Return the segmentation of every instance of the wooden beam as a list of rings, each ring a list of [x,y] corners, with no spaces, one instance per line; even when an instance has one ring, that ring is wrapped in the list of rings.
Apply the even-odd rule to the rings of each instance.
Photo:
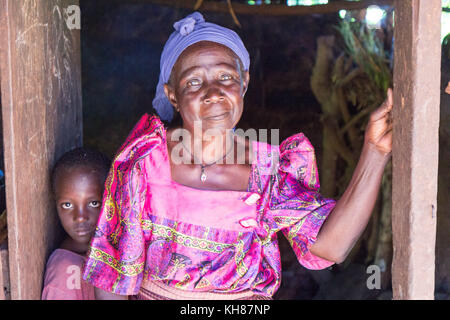
[[[10,282],[9,275],[9,265],[8,248],[7,241],[6,241],[0,244],[0,300],[10,300],[11,298]]]
[[[359,2],[338,1],[323,5],[305,6],[292,6],[271,4],[269,5],[264,4],[260,5],[250,5],[232,2],[233,9],[236,14],[245,15],[285,16],[294,16],[316,14],[321,14],[334,13],[343,10],[359,10],[364,9],[371,5],[392,5],[395,0],[364,0]],[[182,1],[178,0],[108,0],[108,2],[114,2],[120,4],[154,4],[163,6],[167,6],[193,10],[197,0],[191,0]],[[202,12],[210,12],[229,13],[230,11],[226,2],[214,2],[205,0],[198,10]]]
[[[434,299],[435,259],[438,156],[438,141],[440,86],[440,38],[441,0],[401,0],[395,2],[395,29],[394,100],[393,183],[393,214],[392,218],[393,238],[393,251],[392,282],[394,299]]]
[[[6,213],[6,209],[0,216],[0,300],[10,300],[10,291],[9,270],[9,264],[7,242],[7,230]],[[5,190],[0,190],[0,192],[3,191]]]
[[[48,256],[58,243],[61,236],[61,231],[50,192],[49,172],[55,160],[65,151],[82,144],[82,130],[80,36],[79,30],[69,30],[66,24],[66,14],[64,9],[71,5],[78,5],[77,0],[36,0],[32,1],[0,0],[0,63],[6,188],[9,264],[12,299],[40,299],[44,269]]]

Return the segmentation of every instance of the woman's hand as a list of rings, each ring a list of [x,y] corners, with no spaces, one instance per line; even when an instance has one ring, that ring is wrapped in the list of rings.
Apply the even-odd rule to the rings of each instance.
[[[381,106],[371,113],[369,122],[366,130],[365,137],[365,142],[373,145],[378,150],[386,154],[391,152],[392,148],[392,116],[391,112],[393,107],[393,93],[390,87],[387,92],[387,97]]]
[[[370,115],[370,119],[365,134],[365,143],[359,160],[347,189],[339,200],[321,228],[316,241],[310,249],[313,254],[327,260],[342,263],[346,258],[365,229],[368,223],[378,195],[385,166],[389,160],[392,147],[392,128],[391,111],[393,107],[393,92],[389,88],[386,101]]]

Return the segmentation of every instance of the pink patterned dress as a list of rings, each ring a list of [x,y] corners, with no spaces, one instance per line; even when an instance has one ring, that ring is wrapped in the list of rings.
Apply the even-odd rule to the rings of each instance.
[[[93,285],[109,292],[124,295],[137,295],[143,281],[157,281],[171,287],[191,292],[236,293],[250,290],[258,295],[271,297],[280,286],[281,274],[280,254],[277,242],[277,232],[281,231],[289,241],[300,263],[308,269],[322,269],[330,266],[334,263],[313,255],[308,249],[314,242],[322,224],[335,205],[335,201],[320,197],[318,176],[313,147],[303,134],[294,135],[278,146],[253,141],[254,158],[247,192],[201,190],[181,185],[172,180],[164,126],[157,116],[144,115],[137,124],[116,156],[106,183],[103,206],[84,270],[83,278]]]

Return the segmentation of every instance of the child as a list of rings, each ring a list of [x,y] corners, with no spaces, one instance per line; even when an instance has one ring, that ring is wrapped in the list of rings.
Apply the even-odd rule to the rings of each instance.
[[[60,247],[52,253],[47,263],[42,296],[42,300],[95,300],[93,287],[81,279],[81,273],[88,247],[95,230],[101,207],[104,184],[110,163],[109,159],[99,152],[83,148],[78,148],[64,154],[55,165],[51,177],[52,189],[59,218],[67,235]]]

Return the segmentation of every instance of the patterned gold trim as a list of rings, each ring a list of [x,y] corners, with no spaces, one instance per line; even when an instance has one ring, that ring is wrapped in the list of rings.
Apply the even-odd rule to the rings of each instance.
[[[142,220],[141,225],[143,230],[152,230],[153,234],[155,234],[168,240],[171,240],[186,247],[204,250],[209,252],[222,253],[226,248],[234,246],[234,244],[226,244],[200,238],[190,236],[183,234],[179,232],[173,228],[153,223],[152,221],[148,220]]]
[[[235,262],[237,269],[236,267],[236,271],[242,278],[248,271],[248,267],[245,265],[244,260],[246,253],[245,251],[244,253],[244,246],[245,244],[243,240],[239,240],[238,244],[236,246]],[[240,238],[242,234],[240,234],[239,238]]]
[[[310,179],[308,183],[309,187],[313,189],[316,185],[318,183],[317,178],[317,174],[316,159],[314,151],[313,153],[312,154],[311,163],[314,165],[312,169],[311,167],[311,174]],[[315,150],[311,150],[313,151]]]
[[[304,219],[304,216],[303,218],[284,216],[274,216],[273,219],[277,224],[280,228],[289,227],[295,224]]]
[[[106,264],[121,274],[127,276],[135,276],[141,273],[144,269],[144,263],[135,264],[129,265],[124,264],[118,261],[115,258],[99,249],[91,247],[90,250],[89,258],[102,262]]]
[[[305,219],[302,219],[298,222],[300,223],[295,224],[289,231],[287,238],[292,241],[293,238],[297,235],[299,231],[302,227],[305,221]]]

